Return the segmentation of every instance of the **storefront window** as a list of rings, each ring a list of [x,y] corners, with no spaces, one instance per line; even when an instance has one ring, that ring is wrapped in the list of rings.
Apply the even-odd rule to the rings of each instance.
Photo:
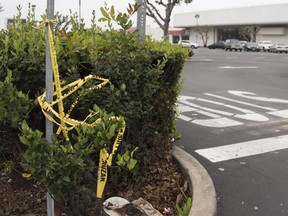
[[[217,40],[220,41],[225,41],[227,39],[237,39],[242,40],[243,38],[243,37],[240,32],[242,30],[239,28],[218,28],[217,30],[218,32],[217,36],[218,34]]]

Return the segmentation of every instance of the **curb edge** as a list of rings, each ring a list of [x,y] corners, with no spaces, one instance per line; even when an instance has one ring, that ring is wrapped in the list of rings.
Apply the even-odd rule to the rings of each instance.
[[[189,180],[189,185],[192,192],[192,206],[190,211],[189,216],[217,216],[217,198],[215,189],[211,178],[206,170],[196,159],[179,147],[175,146],[174,145],[172,153],[174,157],[178,162],[182,168],[184,173],[188,176]]]

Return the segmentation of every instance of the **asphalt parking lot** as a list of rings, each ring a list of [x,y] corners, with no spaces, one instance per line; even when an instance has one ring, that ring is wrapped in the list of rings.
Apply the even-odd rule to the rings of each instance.
[[[288,125],[288,68],[287,63],[288,55],[283,53],[253,52],[241,52],[218,50],[210,50],[206,48],[195,49],[195,55],[186,61],[183,73],[183,88],[177,103],[180,113],[177,123],[178,130],[182,135],[182,139],[176,143],[183,146],[186,151],[194,157],[206,168],[214,183],[218,200],[218,215],[223,216],[257,216],[288,215],[288,171],[287,167],[288,161],[288,139],[287,135]]]

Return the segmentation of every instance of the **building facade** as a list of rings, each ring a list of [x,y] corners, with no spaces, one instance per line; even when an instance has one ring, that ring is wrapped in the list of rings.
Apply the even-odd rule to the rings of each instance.
[[[288,43],[288,4],[278,4],[258,6],[244,7],[202,11],[177,14],[174,14],[173,19],[173,27],[185,29],[185,35],[180,35],[178,36],[198,43],[200,46],[204,44],[202,37],[207,37],[207,45],[211,44],[215,42],[232,38],[249,41],[254,41],[258,42],[262,40],[267,40],[275,42],[284,42]]]

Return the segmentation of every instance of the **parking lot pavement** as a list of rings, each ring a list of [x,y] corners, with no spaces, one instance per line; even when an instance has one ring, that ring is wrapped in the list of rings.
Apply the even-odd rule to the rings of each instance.
[[[194,56],[185,63],[183,74],[183,88],[177,103],[180,113],[177,123],[178,131],[182,134],[182,138],[179,142],[183,145],[185,150],[200,162],[208,172],[214,183],[218,199],[218,216],[238,216],[249,215],[254,216],[288,215],[288,171],[286,167],[288,160],[287,132],[288,128],[288,76],[287,63],[288,55],[263,52],[234,52],[219,50],[212,50],[200,48]]]

